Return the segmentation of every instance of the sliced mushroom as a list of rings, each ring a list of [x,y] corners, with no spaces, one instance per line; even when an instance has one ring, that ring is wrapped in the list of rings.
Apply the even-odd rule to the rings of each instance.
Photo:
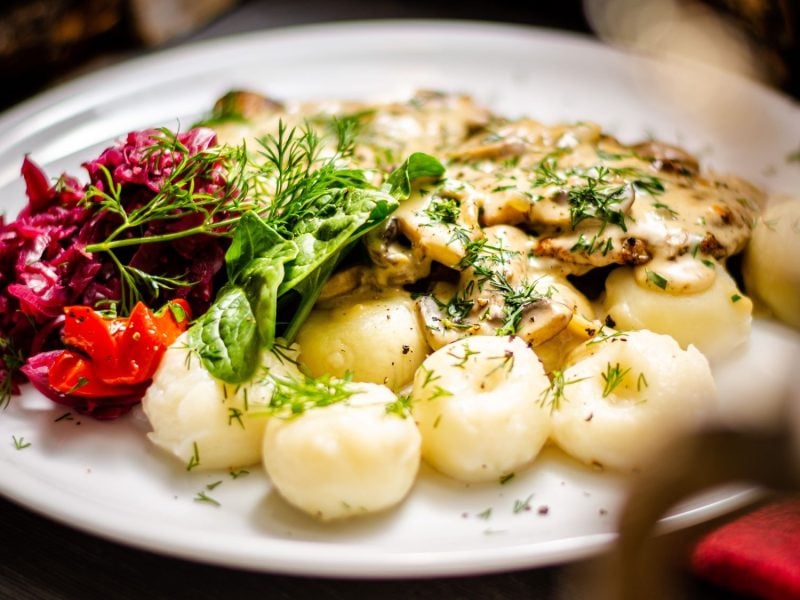
[[[431,259],[448,267],[455,265],[464,257],[467,243],[483,236],[478,225],[479,207],[482,201],[482,196],[478,195],[471,186],[464,184],[453,185],[451,181],[430,192],[420,190],[404,201],[394,215],[400,233],[411,242],[412,247],[419,248]]]
[[[651,260],[653,255],[647,244],[643,239],[625,234],[621,230],[615,233],[611,232],[595,241],[597,249],[579,249],[577,245],[583,233],[584,243],[590,243],[595,231],[579,232],[572,236],[545,237],[539,240],[535,249],[536,256],[553,258],[567,265],[573,265],[585,267],[600,267],[613,264],[636,265],[643,264]],[[579,274],[584,271],[577,269],[574,273]]]
[[[321,291],[317,301],[321,303],[344,295],[353,292],[364,284],[367,277],[367,268],[361,265],[356,265],[337,272],[330,277],[325,283]]]
[[[424,323],[426,340],[434,350],[461,338],[473,335],[494,335],[507,332],[519,336],[531,345],[542,344],[566,328],[573,316],[573,309],[558,296],[550,294],[556,290],[547,289],[545,294],[533,291],[527,303],[516,300],[516,307],[509,306],[503,292],[488,284],[478,290],[471,275],[462,279],[462,286],[457,290],[451,287],[449,296],[443,295],[443,286],[439,286],[432,294],[418,298],[417,306]],[[519,308],[519,319],[514,327],[509,322],[510,311]]]
[[[644,159],[650,161],[655,169],[661,171],[673,172],[682,175],[686,175],[695,176],[699,174],[699,164],[697,159],[682,148],[661,142],[655,141],[648,141],[637,144],[632,147],[635,153]]]
[[[482,132],[466,141],[462,146],[454,150],[450,155],[453,160],[467,163],[479,160],[505,160],[523,155],[530,151],[541,142],[543,136],[549,135],[549,130],[539,122],[529,119],[521,119],[513,122],[501,122],[496,124],[489,133]]]
[[[387,220],[384,225],[368,233],[365,239],[367,251],[375,267],[375,275],[378,282],[382,285],[398,286],[413,283],[429,275],[431,268],[431,258],[426,254],[424,249],[418,246],[412,246],[408,240],[401,235],[396,217],[392,217]]]
[[[232,90],[217,100],[213,108],[213,118],[221,120],[235,118],[250,120],[255,120],[266,115],[283,111],[285,106],[277,101],[255,92],[243,90]]]

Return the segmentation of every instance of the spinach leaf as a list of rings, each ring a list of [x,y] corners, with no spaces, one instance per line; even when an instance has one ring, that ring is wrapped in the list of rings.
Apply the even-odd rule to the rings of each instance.
[[[283,336],[291,342],[313,306],[323,286],[337,265],[359,238],[382,222],[397,208],[398,202],[393,196],[374,190],[341,190],[336,212],[328,216],[318,216],[297,225],[294,238],[298,248],[298,254],[295,260],[288,264],[285,279],[279,290],[280,296],[292,289],[301,296],[301,300]]]
[[[284,264],[297,255],[297,245],[285,239],[253,212],[247,212],[240,218],[225,258],[229,283],[206,314],[191,328],[190,343],[197,351],[205,367],[217,378],[232,383],[242,382],[252,374],[260,348],[273,345],[275,334],[278,288],[284,277]]]
[[[271,347],[274,341],[276,332],[278,289],[285,276],[285,263],[291,260],[297,255],[298,249],[294,243],[285,241],[273,247],[265,256],[254,259],[243,272],[240,279],[254,314],[262,347]]]
[[[434,157],[425,153],[419,152],[415,152],[410,155],[403,164],[390,174],[387,181],[390,185],[390,193],[401,200],[407,199],[411,194],[412,183],[417,179],[428,178],[437,179],[444,175],[446,169],[442,163]]]
[[[237,223],[231,243],[225,255],[226,268],[229,280],[234,281],[255,258],[263,256],[275,246],[285,242],[284,238],[273,228],[262,220],[255,212],[250,211],[243,214]]]
[[[226,382],[235,383],[245,381],[252,375],[257,363],[260,348],[258,331],[250,303],[243,289],[238,286],[230,285],[223,288],[217,298],[208,311],[197,320],[189,330],[189,344],[198,354],[203,364],[213,376]]]

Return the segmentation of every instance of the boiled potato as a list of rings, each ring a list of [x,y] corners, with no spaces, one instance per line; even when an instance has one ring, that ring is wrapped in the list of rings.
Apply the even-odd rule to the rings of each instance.
[[[407,292],[396,290],[375,291],[361,290],[342,296],[314,309],[298,333],[297,340],[301,349],[299,361],[315,378],[325,374],[343,378],[348,371],[356,381],[384,384],[397,391],[410,382],[416,369],[426,356],[428,348],[414,303]]]
[[[716,388],[708,362],[702,353],[692,346],[683,351],[674,339],[669,336],[644,330],[608,335],[592,340],[577,348],[567,359],[568,367],[554,379],[547,401],[553,409],[553,440],[566,452],[585,463],[623,470],[632,470],[645,464],[654,451],[674,434],[699,425],[715,406]]]
[[[743,271],[747,290],[752,293],[759,299],[781,320],[795,327],[800,327],[800,262],[796,257],[800,255],[800,199],[792,199],[770,205],[755,228],[744,256]]]
[[[409,491],[415,479],[420,460],[420,434],[412,418],[387,409],[398,399],[387,387],[365,383],[350,383],[348,388],[354,392],[348,399],[324,407],[312,408],[292,418],[272,418],[267,425],[263,442],[263,463],[267,473],[280,494],[292,505],[322,520],[336,519],[383,510],[400,502]]]
[[[721,265],[713,262],[703,263],[695,261],[713,277],[706,289],[693,293],[674,293],[637,281],[632,269],[625,267],[614,270],[607,279],[603,304],[606,312],[613,320],[617,329],[624,330],[645,329],[672,336],[685,348],[692,343],[712,361],[723,357],[748,340],[751,324],[752,302],[738,290],[734,280]]]
[[[268,381],[255,380],[238,386],[227,384],[213,377],[202,365],[199,359],[187,346],[186,334],[182,334],[166,352],[150,386],[142,401],[142,407],[153,429],[148,435],[151,441],[193,469],[233,468],[255,464],[260,461],[263,432],[267,419],[263,410],[271,398],[272,388]],[[293,364],[268,351],[263,356],[261,372],[300,375]]]
[[[550,385],[541,364],[531,349],[519,337],[473,336],[442,347],[426,359],[415,375],[412,396],[412,412],[422,434],[422,451],[424,460],[442,473],[464,482],[495,480],[525,466],[535,458],[546,441],[550,431],[550,414],[539,404],[539,396]]]

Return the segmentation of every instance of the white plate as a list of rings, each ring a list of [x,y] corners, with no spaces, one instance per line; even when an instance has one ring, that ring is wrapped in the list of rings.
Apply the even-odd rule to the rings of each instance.
[[[800,112],[790,102],[752,83],[700,69],[704,81],[714,81],[716,103],[709,113],[707,97],[696,93],[678,105],[670,101],[669,90],[679,90],[688,66],[663,67],[578,37],[510,26],[405,21],[306,27],[246,35],[172,50],[90,75],[23,104],[0,118],[0,192],[6,213],[15,214],[25,198],[18,173],[23,155],[28,152],[54,176],[64,170],[79,173],[79,165],[126,131],[157,125],[186,127],[228,89],[247,86],[283,98],[359,97],[386,98],[403,96],[418,87],[470,92],[502,113],[529,115],[544,121],[591,119],[630,142],[651,134],[701,152],[706,164],[739,173],[776,190],[800,189],[800,170],[783,159],[800,141]],[[408,501],[389,514],[333,525],[320,525],[286,506],[272,491],[259,468],[235,480],[226,473],[189,473],[147,444],[145,418],[138,412],[114,423],[100,423],[84,418],[56,421],[65,411],[28,390],[0,416],[0,491],[6,496],[59,521],[128,544],[201,561],[276,572],[357,577],[422,576],[477,573],[555,563],[596,553],[610,544],[623,497],[623,481],[611,474],[591,471],[548,449],[536,465],[504,485],[464,486],[424,470]],[[750,497],[750,491],[728,488],[685,502],[664,521],[665,528],[689,525],[728,510]],[[751,352],[739,361],[749,364],[783,344],[780,334],[759,326]],[[222,504],[218,507],[193,501],[195,495],[219,479],[224,482],[208,493]],[[23,450],[14,449],[12,435],[32,444]],[[528,499],[531,509],[514,512],[515,502]],[[490,517],[477,516],[491,507]]]

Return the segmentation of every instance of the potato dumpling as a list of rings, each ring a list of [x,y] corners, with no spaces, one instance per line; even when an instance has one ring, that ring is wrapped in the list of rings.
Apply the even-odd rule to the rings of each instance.
[[[746,249],[743,264],[743,273],[747,290],[760,300],[781,320],[800,329],[800,261],[796,260],[800,253],[800,199],[792,199],[770,205],[753,231],[749,245]]]
[[[365,383],[349,383],[349,388],[355,393],[341,402],[309,410],[289,419],[272,418],[267,425],[263,442],[263,463],[267,473],[280,494],[292,505],[322,520],[336,519],[383,510],[396,504],[404,498],[414,482],[420,461],[420,434],[412,418],[387,409],[398,399],[387,387]]]
[[[553,440],[569,454],[585,463],[622,470],[631,470],[644,465],[652,452],[677,432],[699,425],[715,406],[716,388],[707,359],[693,345],[683,351],[674,339],[669,336],[643,330],[608,335],[588,342],[574,350],[567,360],[567,368],[555,376],[547,401],[553,409]]]
[[[550,433],[550,414],[539,403],[540,395],[550,384],[540,362],[532,350],[519,337],[473,336],[442,347],[426,359],[415,375],[412,396],[412,412],[422,434],[424,460],[439,471],[460,481],[468,482],[497,480],[530,463],[538,454]]]
[[[384,384],[393,390],[398,390],[410,382],[415,371],[425,358],[428,348],[414,303],[407,292],[396,290],[375,291],[361,290],[351,294],[341,296],[314,309],[298,333],[297,340],[301,349],[299,361],[312,376],[318,377],[326,374],[343,378],[348,371],[356,381]]]
[[[669,335],[676,339],[684,349],[692,343],[712,361],[723,357],[748,340],[751,324],[752,302],[738,290],[735,281],[722,266],[712,261],[703,262],[697,261],[700,269],[713,269],[714,276],[707,289],[694,293],[674,293],[660,289],[655,284],[644,285],[636,281],[631,268],[624,267],[616,269],[608,276],[605,289],[604,309],[613,320],[616,328],[622,330],[645,329]]]
[[[258,381],[237,386],[217,380],[202,365],[198,357],[187,346],[186,334],[182,334],[167,351],[142,402],[142,407],[153,429],[148,435],[149,439],[184,463],[198,469],[232,468],[256,464],[260,461],[262,437],[267,418],[263,413],[263,408],[271,398],[272,386]],[[262,360],[264,370],[287,375],[298,373],[293,364],[267,351]]]

